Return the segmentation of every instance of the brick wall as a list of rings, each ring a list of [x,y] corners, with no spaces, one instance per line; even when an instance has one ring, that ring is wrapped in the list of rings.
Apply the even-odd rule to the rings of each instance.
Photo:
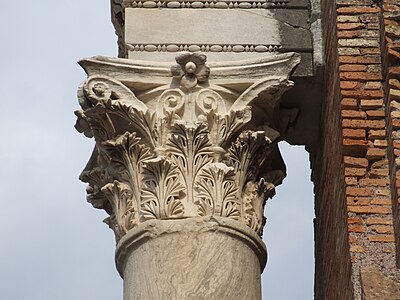
[[[322,134],[321,143],[314,170],[316,201],[316,220],[315,224],[316,236],[316,299],[376,299],[374,294],[383,299],[400,299],[400,275],[396,265],[396,254],[395,239],[399,243],[399,221],[400,171],[396,171],[400,163],[400,128],[399,39],[399,0],[387,0],[382,8],[371,5],[373,0],[340,0],[332,1],[324,0],[323,13],[326,61],[325,80],[326,84],[321,122]],[[387,287],[382,287],[382,282],[388,282]]]
[[[341,103],[338,55],[338,43],[336,29],[336,8],[331,1],[327,0],[322,2],[325,44],[325,53],[326,65],[330,66],[325,71],[325,93],[321,121],[321,144],[314,163],[313,174],[313,180],[315,184],[315,211],[316,215],[315,226],[315,256],[316,260],[315,275],[315,299],[341,299],[346,300],[352,298],[351,267],[350,256],[348,243],[346,202],[345,193],[344,169],[342,149],[340,146],[342,142],[341,125]]]
[[[386,0],[383,6],[384,14],[384,27],[385,31],[384,36],[384,57],[384,72],[386,101],[388,109],[388,130],[389,152],[388,154],[390,167],[392,194],[393,223],[394,227],[397,259],[397,264],[400,268],[400,215],[399,211],[400,191],[400,126],[400,2],[397,0]]]

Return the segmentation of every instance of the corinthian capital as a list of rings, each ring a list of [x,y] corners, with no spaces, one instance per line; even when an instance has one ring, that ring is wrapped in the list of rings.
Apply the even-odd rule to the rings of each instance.
[[[267,56],[263,59],[206,65],[206,55],[198,53],[184,53],[176,57],[176,65],[97,57],[80,61],[89,78],[79,87],[78,96],[82,109],[76,112],[78,118],[76,129],[89,137],[94,137],[96,144],[91,158],[80,178],[87,183],[88,200],[94,207],[106,210],[109,215],[105,222],[114,230],[117,240],[139,224],[153,219],[166,220],[213,216],[229,218],[243,223],[261,235],[264,222],[263,210],[266,199],[274,194],[275,187],[285,177],[285,169],[276,145],[279,134],[279,101],[283,93],[293,85],[288,76],[299,62],[298,56],[291,53]]]

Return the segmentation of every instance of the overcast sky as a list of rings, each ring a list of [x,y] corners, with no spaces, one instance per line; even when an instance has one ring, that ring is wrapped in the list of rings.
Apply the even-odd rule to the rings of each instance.
[[[117,50],[114,29],[110,23],[109,0],[70,0],[64,1],[36,0],[26,1],[3,1],[0,10],[0,77],[2,86],[1,97],[0,136],[0,208],[0,298],[6,300],[114,300],[122,299],[122,282],[115,268],[114,261],[115,244],[113,234],[102,221],[106,216],[105,212],[94,209],[85,201],[85,185],[78,180],[78,176],[89,158],[94,142],[79,134],[73,127],[75,121],[74,110],[79,109],[76,97],[77,86],[87,77],[76,62],[82,58],[97,55],[116,56]],[[263,299],[273,300],[304,299],[313,299],[313,198],[308,159],[308,155],[302,147],[290,147],[284,144],[281,149],[288,168],[288,176],[274,198],[267,203],[266,212],[268,218],[264,236],[269,252],[268,264],[263,276]]]

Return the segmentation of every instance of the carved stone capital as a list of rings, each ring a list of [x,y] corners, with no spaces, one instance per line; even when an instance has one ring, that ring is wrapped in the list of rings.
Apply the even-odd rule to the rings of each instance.
[[[104,221],[113,229],[118,240],[140,224],[152,220],[169,220],[212,216],[233,219],[246,225],[261,236],[264,222],[263,210],[266,198],[273,196],[275,187],[285,177],[285,168],[276,145],[279,134],[279,101],[283,93],[294,84],[289,79],[290,74],[299,61],[298,55],[291,53],[267,56],[257,60],[207,64],[206,55],[199,53],[183,53],[176,57],[176,65],[97,57],[80,61],[89,78],[79,88],[78,97],[82,109],[76,112],[78,118],[76,129],[87,136],[95,138],[96,145],[91,158],[80,178],[88,184],[88,200],[95,208],[105,209],[110,216]]]

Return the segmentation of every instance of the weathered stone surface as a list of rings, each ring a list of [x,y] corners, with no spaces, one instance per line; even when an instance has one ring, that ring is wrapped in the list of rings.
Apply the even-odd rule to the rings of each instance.
[[[273,13],[263,10],[255,10],[250,12],[239,10],[209,10],[205,12],[202,10],[181,10],[163,9],[159,10],[139,9],[126,9],[125,40],[126,44],[152,44],[159,45],[170,44],[174,42],[179,45],[222,45],[260,45],[281,45],[281,39],[279,29],[279,21],[273,18]],[[157,53],[160,56],[164,53]],[[147,20],[153,20],[149,23]]]
[[[191,219],[170,221],[161,221],[155,220],[144,223],[128,233],[117,245],[116,257],[118,270],[124,279],[124,300],[159,300],[176,299],[217,300],[221,299],[238,300],[248,299],[253,300],[261,299],[260,275],[265,265],[266,259],[266,249],[260,238],[248,228],[240,223],[225,218],[208,217]]]
[[[299,67],[296,71],[296,76],[311,76],[315,74],[313,64],[314,59],[318,65],[322,63],[321,53],[322,49],[316,41],[321,39],[321,26],[317,19],[310,14],[310,5],[313,10],[312,14],[318,15],[321,7],[313,0],[311,4],[309,0],[287,0],[283,1],[265,0],[249,1],[245,0],[225,1],[209,1],[205,0],[193,1],[155,1],[151,0],[135,1],[113,0],[112,5],[112,18],[119,40],[120,57],[124,57],[141,60],[173,62],[174,58],[173,52],[188,51],[192,52],[199,51],[208,53],[208,61],[228,61],[262,57],[262,53],[269,52],[286,52],[295,51],[303,56]]]
[[[394,279],[386,276],[375,266],[369,266],[361,269],[362,291],[364,300],[383,300],[381,299],[390,300],[400,300],[400,283]]]
[[[124,40],[128,48],[128,57],[137,60],[164,61],[174,62],[175,52],[189,51],[193,52],[198,51],[207,52],[209,62],[239,60],[262,57],[267,52],[284,52],[288,51],[305,52],[312,52],[312,39],[307,20],[308,11],[304,10],[293,10],[283,13],[262,9],[250,9],[246,10],[238,9],[227,10],[215,9],[204,10],[200,9],[152,9],[126,8],[125,13],[125,31]],[[305,56],[303,64],[312,66],[311,57]],[[313,73],[311,69],[306,71]]]
[[[137,62],[121,59],[93,58],[80,62],[90,76],[79,89],[78,95],[82,110],[75,112],[78,117],[77,129],[89,137],[95,137],[96,146],[92,156],[80,178],[89,184],[88,199],[95,207],[106,210],[110,216],[106,221],[113,230],[118,240],[138,225],[154,219],[164,220],[206,216],[220,216],[240,221],[261,235],[264,222],[263,210],[266,199],[274,195],[276,186],[285,177],[285,168],[276,145],[276,139],[287,124],[279,124],[279,102],[283,93],[293,85],[288,78],[291,71],[299,62],[298,56],[292,53],[267,56],[263,59],[237,62],[206,64],[206,56],[199,53],[185,53],[176,57],[176,64]]]

